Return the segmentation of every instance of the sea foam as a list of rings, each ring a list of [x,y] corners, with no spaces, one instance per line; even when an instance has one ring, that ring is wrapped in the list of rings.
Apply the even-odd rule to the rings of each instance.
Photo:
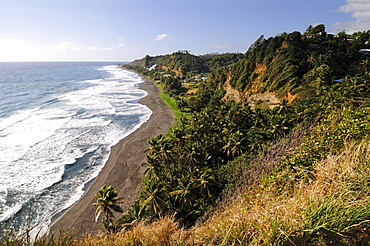
[[[26,83],[33,83],[40,88],[32,92],[40,95],[32,95],[32,99],[25,97],[14,111],[0,112],[4,117],[0,118],[0,153],[2,157],[0,161],[0,221],[6,222],[0,228],[20,229],[35,225],[44,226],[49,224],[52,216],[74,204],[83,195],[83,186],[97,176],[107,159],[111,148],[121,139],[135,130],[150,117],[151,111],[145,106],[138,103],[139,99],[145,96],[146,92],[138,89],[138,84],[142,82],[141,78],[134,73],[123,70],[115,66],[90,66],[89,64],[79,67],[79,71],[73,77],[75,66],[54,66],[48,65],[54,81],[47,81],[37,78],[42,85],[34,81],[24,81],[24,88],[28,88]],[[14,89],[14,95],[28,94]],[[10,100],[4,96],[0,102]],[[68,81],[62,79],[68,73]],[[83,80],[84,73],[87,79]]]

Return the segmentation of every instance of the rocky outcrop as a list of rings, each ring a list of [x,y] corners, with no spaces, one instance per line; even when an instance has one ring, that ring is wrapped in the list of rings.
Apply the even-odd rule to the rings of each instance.
[[[233,75],[229,74],[227,79],[223,86],[223,88],[225,91],[226,92],[225,95],[222,100],[227,102],[232,101],[241,102],[245,101],[243,99],[243,93],[234,88],[230,85],[230,81]]]

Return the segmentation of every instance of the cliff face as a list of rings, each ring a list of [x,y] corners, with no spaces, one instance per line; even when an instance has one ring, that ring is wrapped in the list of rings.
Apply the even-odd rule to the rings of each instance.
[[[369,69],[365,68],[363,61],[368,59],[367,55],[359,50],[370,49],[370,42],[369,33],[355,34],[359,36],[353,42],[349,42],[345,39],[328,35],[320,28],[316,34],[316,29],[302,35],[300,32],[286,33],[266,39],[261,38],[244,54],[211,54],[199,56],[193,55],[186,51],[175,52],[171,54],[153,57],[147,56],[130,64],[145,70],[153,68],[154,73],[158,72],[156,76],[160,77],[165,72],[181,76],[191,76],[203,73],[208,73],[209,81],[216,88],[225,90],[223,100],[227,102],[231,100],[252,105],[264,102],[271,107],[286,99],[290,104],[297,98],[303,98],[311,95],[319,87],[330,85],[334,82],[345,77],[346,75],[367,74]]]
[[[224,89],[226,93],[223,99],[225,101],[233,100],[239,102],[253,104],[252,101],[269,102],[270,107],[282,100],[287,100],[287,103],[291,103],[297,98],[302,98],[313,95],[314,91],[321,87],[325,87],[329,86],[348,75],[352,76],[360,74],[366,74],[365,61],[369,58],[360,51],[366,48],[370,48],[370,45],[368,32],[357,34],[358,38],[354,41],[349,42],[345,39],[337,38],[332,35],[328,35],[324,32],[315,33],[314,36],[307,34],[302,35],[298,32],[294,32],[289,34],[285,33],[275,37],[260,41],[246,52],[245,58],[226,67],[224,67],[214,72],[217,79],[218,87]]]
[[[254,67],[252,74],[253,74],[253,80],[246,86],[248,89],[241,90],[236,88],[231,85],[231,81],[235,80],[237,75],[231,71],[229,73],[226,80],[223,85],[223,89],[225,90],[225,95],[222,100],[226,102],[235,101],[241,103],[246,104],[253,107],[262,103],[266,105],[271,108],[278,106],[283,99],[288,99],[290,104],[297,96],[292,96],[291,92],[288,91],[286,96],[279,98],[278,97],[275,92],[271,91],[265,92],[261,92],[261,79],[268,67],[264,64],[255,63],[253,67]]]
[[[230,85],[231,75],[232,74],[229,74],[227,79],[225,83],[223,84],[223,88],[225,91],[226,92],[224,97],[223,100],[227,102],[233,100],[237,102],[243,102],[243,93],[238,90],[234,88]]]
[[[231,71],[228,75],[227,79],[222,87],[225,91],[225,95],[222,100],[226,102],[235,101],[241,103],[254,107],[259,104],[263,104],[270,108],[273,108],[280,105],[282,100],[287,100],[288,104],[292,103],[296,99],[298,95],[294,93],[293,95],[291,91],[287,91],[285,95],[279,98],[274,91],[261,92],[261,78],[264,74],[268,67],[264,64],[260,64],[256,63],[254,67],[253,75],[254,74],[258,75],[254,79],[250,84],[249,89],[243,91],[239,90],[231,85],[230,83],[235,75]]]

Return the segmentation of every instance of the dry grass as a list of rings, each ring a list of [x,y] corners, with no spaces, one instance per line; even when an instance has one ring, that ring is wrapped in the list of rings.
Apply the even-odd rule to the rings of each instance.
[[[329,156],[315,167],[315,179],[311,182],[300,182],[295,185],[293,190],[289,189],[277,195],[274,191],[256,186],[245,191],[231,201],[227,201],[222,209],[218,209],[209,220],[194,228],[192,232],[193,242],[198,245],[304,245],[312,243],[312,238],[323,230],[330,231],[340,236],[340,233],[344,233],[350,229],[360,225],[359,223],[366,222],[366,218],[369,214],[370,191],[366,183],[370,173],[370,142],[363,142],[358,145],[352,144],[346,146],[341,154],[336,156]]]
[[[143,245],[147,246],[154,245],[181,245],[181,242],[184,240],[186,231],[181,229],[176,221],[175,222],[174,216],[166,216],[152,223],[144,222],[139,223],[130,230],[125,232],[125,230],[116,234],[101,234],[97,237],[87,237],[81,240],[78,245],[88,246],[97,245]]]
[[[329,155],[315,166],[314,177],[311,181],[295,181],[293,186],[283,186],[280,192],[263,183],[270,179],[260,179],[260,183],[255,177],[244,180],[234,194],[224,197],[219,207],[204,221],[189,229],[181,228],[172,216],[166,216],[154,222],[140,222],[130,230],[114,234],[109,234],[102,233],[98,236],[87,236],[80,238],[64,235],[58,238],[41,239],[33,245],[69,245],[73,246],[116,245],[330,245],[353,245],[357,243],[365,243],[370,240],[369,231],[365,225],[370,225],[370,141],[363,141],[355,143],[346,144],[341,153],[336,155]],[[264,162],[269,162],[259,171],[268,171],[273,166],[270,162],[277,162],[280,156],[290,149],[295,144],[291,142],[277,147],[275,154],[266,155],[258,160],[258,166]],[[287,176],[289,171],[284,169],[284,173],[273,174]],[[27,245],[14,243],[5,245]],[[292,170],[291,176],[295,175]]]

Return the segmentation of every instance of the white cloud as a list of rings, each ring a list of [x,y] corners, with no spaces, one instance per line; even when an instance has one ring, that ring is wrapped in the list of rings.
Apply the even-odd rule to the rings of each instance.
[[[161,35],[157,35],[154,39],[154,41],[159,41],[170,37],[169,36],[168,34],[159,34]]]
[[[98,47],[92,46],[87,48],[90,50],[103,51],[114,51],[114,47]]]
[[[347,0],[347,2],[345,5],[341,6],[337,9],[337,13],[338,12],[350,13],[352,18],[355,20],[351,22],[336,22],[334,25],[339,29],[344,30],[348,33],[352,33],[358,31],[365,31],[370,29],[370,4],[369,0]]]
[[[114,51],[114,48],[112,47],[105,47],[107,48],[103,48],[100,50],[105,51]]]
[[[230,47],[232,45],[228,44],[223,44],[225,45],[219,45],[211,46],[212,48],[217,49],[225,49]]]
[[[57,45],[51,45],[44,47],[47,49],[52,49],[65,51],[74,50],[72,51],[82,50],[83,48],[82,46],[78,46],[73,42],[63,42]]]

